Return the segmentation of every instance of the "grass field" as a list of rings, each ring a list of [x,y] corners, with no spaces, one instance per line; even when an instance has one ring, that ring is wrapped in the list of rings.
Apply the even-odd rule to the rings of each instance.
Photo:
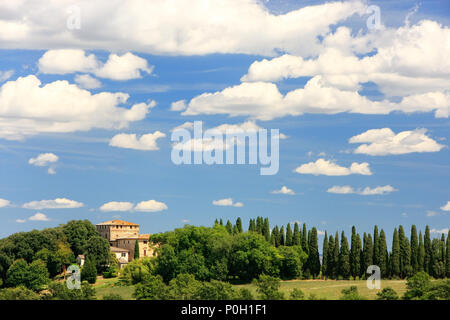
[[[286,298],[288,298],[290,293],[293,288],[301,289],[307,297],[311,294],[315,294],[319,298],[325,298],[331,300],[339,299],[341,295],[341,290],[353,286],[357,286],[359,294],[369,299],[375,299],[377,292],[386,287],[392,287],[401,297],[406,290],[406,281],[402,280],[383,280],[381,283],[381,289],[379,290],[371,290],[367,288],[366,281],[361,280],[359,281],[341,280],[337,281],[333,280],[292,280],[290,281],[282,281],[280,291],[285,293]],[[120,295],[124,299],[129,300],[133,299],[132,295],[134,291],[134,286],[116,286],[117,278],[113,279],[104,279],[99,277],[95,286],[98,299],[103,299],[103,296],[114,293]],[[256,287],[251,284],[246,284],[244,285],[235,285],[234,288],[248,288],[256,297]]]

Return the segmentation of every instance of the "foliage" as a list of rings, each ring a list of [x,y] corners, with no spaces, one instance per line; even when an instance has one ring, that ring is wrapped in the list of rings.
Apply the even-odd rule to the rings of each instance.
[[[85,263],[81,271],[81,280],[86,281],[91,284],[95,284],[97,277],[97,271],[95,261],[94,261],[88,256],[86,259]]]
[[[280,280],[281,279],[262,274],[259,278],[254,280],[254,284],[256,285],[259,295],[260,299],[265,300],[284,300],[284,294],[279,291],[280,285]]]
[[[110,252],[110,246],[108,241],[97,234],[89,238],[87,242],[83,248],[83,251],[87,258],[90,258],[95,264],[96,269],[99,271],[103,270],[110,262],[111,257]]]
[[[83,281],[80,289],[68,289],[66,283],[54,281],[48,286],[49,294],[45,295],[42,299],[49,300],[96,300],[96,295],[95,288],[87,282]]]
[[[41,298],[38,294],[33,291],[22,286],[17,287],[13,288],[8,288],[0,289],[0,300],[40,300]]]
[[[110,294],[103,296],[103,300],[124,300],[122,296],[118,294]]]
[[[18,259],[20,260],[15,261],[8,270],[6,276],[6,285],[9,287],[14,287],[23,286],[34,291],[38,291],[44,287],[49,281],[49,275],[46,266],[44,262],[40,260],[36,260],[29,264],[23,259]]]
[[[385,287],[387,288],[383,288],[383,290],[377,293],[377,300],[397,300],[399,299],[398,295],[395,290],[390,287]]]
[[[95,236],[100,236],[96,229],[94,225],[88,220],[74,220],[69,222],[61,228],[66,236],[72,250],[75,256],[77,256],[84,253],[90,239]]]
[[[303,291],[297,288],[292,289],[292,290],[290,294],[290,300],[305,300],[305,295]]]
[[[138,300],[162,300],[169,299],[170,295],[168,286],[164,283],[163,278],[159,275],[156,276],[152,275],[146,275],[141,282],[137,284],[133,296],[135,298]]]
[[[359,295],[358,290],[356,286],[352,286],[350,287],[341,291],[342,295],[340,299],[343,300],[365,300],[367,299]]]
[[[425,292],[429,290],[431,283],[431,278],[426,272],[422,271],[407,279],[407,290],[404,295],[403,299],[409,300],[414,299],[420,299],[425,293]]]
[[[121,281],[128,285],[135,284],[143,281],[144,277],[151,275],[156,275],[156,268],[157,262],[155,257],[144,257],[144,258],[136,260],[131,261],[128,265],[123,268],[120,273],[120,277]]]

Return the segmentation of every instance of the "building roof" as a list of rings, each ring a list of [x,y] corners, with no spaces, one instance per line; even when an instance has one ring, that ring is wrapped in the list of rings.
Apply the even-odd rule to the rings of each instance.
[[[111,252],[128,252],[129,254],[129,250],[121,248],[111,246],[110,249]]]
[[[123,236],[119,238],[114,239],[116,240],[149,240],[150,234],[141,234],[137,236],[136,235],[124,236]]]
[[[98,225],[122,225],[135,226],[139,226],[139,224],[136,224],[134,223],[121,220],[112,220],[104,222],[97,224]]]

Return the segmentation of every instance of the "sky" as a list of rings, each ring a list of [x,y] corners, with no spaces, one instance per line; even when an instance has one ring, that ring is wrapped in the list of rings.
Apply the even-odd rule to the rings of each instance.
[[[23,0],[0,4],[0,238],[17,232],[54,227],[74,219],[90,219],[94,224],[113,219],[121,219],[141,224],[142,233],[164,232],[187,224],[211,226],[216,218],[234,221],[241,216],[246,228],[249,219],[258,216],[269,217],[272,225],[299,222],[322,231],[350,231],[353,224],[359,232],[372,232],[375,223],[391,237],[394,228],[401,224],[408,230],[413,223],[422,231],[429,224],[434,237],[448,231],[450,218],[450,155],[448,144],[450,133],[450,5],[448,1],[345,1],[341,2],[270,0],[211,0],[99,1],[69,0],[48,2]],[[204,128],[223,132],[226,128],[243,132],[252,129],[279,129],[279,171],[273,175],[260,175],[261,164],[207,165],[174,164],[171,155],[177,144],[170,138],[176,127],[191,128],[193,121],[201,121]]]

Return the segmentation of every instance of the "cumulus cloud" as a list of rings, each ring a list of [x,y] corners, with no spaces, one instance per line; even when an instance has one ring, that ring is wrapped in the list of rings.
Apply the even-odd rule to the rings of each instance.
[[[47,221],[51,220],[44,214],[39,212],[29,218],[30,221]]]
[[[17,219],[16,222],[19,223],[25,223],[28,221],[25,219]]]
[[[398,190],[389,185],[383,186],[378,186],[374,188],[366,187],[364,189],[358,188],[360,189],[354,189],[353,187],[346,185],[348,186],[334,186],[328,189],[327,192],[331,193],[340,194],[349,194],[370,195],[385,195]]]
[[[450,211],[450,202],[449,200],[446,204],[439,208],[442,210],[445,211]]]
[[[87,74],[83,74],[81,75],[76,75],[74,79],[77,84],[82,88],[87,89],[96,89],[101,87],[101,82],[98,80]]]
[[[128,94],[117,92],[118,93],[101,92],[97,94],[93,94],[65,81],[56,81],[42,86],[41,82],[34,74],[26,77],[20,77],[14,81],[8,81],[0,87],[0,138],[11,140],[22,140],[30,136],[41,133],[57,133],[81,131],[87,131],[94,128],[111,129],[119,129],[126,128],[130,122],[138,121],[144,119],[150,109],[157,104],[153,101],[149,103],[139,103],[134,105],[129,109],[118,106],[128,101]]]
[[[181,100],[171,103],[171,107],[170,110],[173,111],[182,111],[186,109],[187,108],[186,101],[186,100]]]
[[[38,64],[40,73],[53,74],[66,74],[78,72],[95,74],[97,77],[120,81],[141,78],[142,76],[141,72],[151,74],[153,70],[153,66],[148,66],[148,61],[129,52],[122,55],[112,54],[111,53],[106,63],[102,64],[94,54],[87,55],[83,50],[77,49],[59,49],[57,50],[49,50],[39,59]],[[96,79],[83,77],[74,80],[80,82],[84,85],[98,87],[99,83]]]
[[[50,200],[32,201],[24,204],[22,208],[38,210],[47,209],[60,209],[79,208],[84,206],[84,204],[83,203],[72,200],[65,198],[57,198],[53,200]]]
[[[418,129],[410,131],[403,131],[396,134],[389,128],[383,128],[381,129],[372,129],[349,139],[349,143],[369,143],[360,145],[354,152],[355,153],[373,155],[371,156],[395,155],[419,152],[436,152],[441,150],[444,146],[438,143],[430,137],[426,135],[427,129]]]
[[[364,1],[333,2],[306,7],[281,14],[273,14],[264,6],[264,2],[256,0],[157,0],[153,1],[125,0],[112,1],[106,0],[93,1],[85,0],[73,0],[36,3],[36,0],[25,0],[21,1],[3,1],[0,5],[0,12],[4,13],[0,19],[0,47],[10,49],[49,49],[72,48],[121,51],[129,50],[154,54],[189,55],[201,55],[215,53],[236,53],[270,55],[275,55],[279,50],[302,55],[314,55],[322,49],[318,36],[325,36],[330,33],[330,26],[345,20],[355,14],[365,14],[366,5]],[[82,13],[82,28],[73,32],[65,28],[68,16],[66,9],[72,5],[79,7]],[[42,10],[35,10],[37,4]]]
[[[0,208],[6,207],[10,205],[10,201],[5,199],[0,198]]]
[[[368,175],[372,175],[368,162],[361,163],[353,162],[350,167],[346,167],[340,166],[331,160],[326,160],[321,158],[313,162],[307,163],[300,166],[295,169],[295,172],[302,174],[324,175],[331,176],[344,176],[353,174]]]
[[[138,138],[136,134],[123,134],[125,133],[115,135],[110,141],[109,145],[114,147],[131,149],[147,151],[159,150],[159,146],[157,144],[157,140],[166,136],[165,134],[159,131],[155,131],[154,133],[144,134]]]
[[[49,164],[56,163],[59,159],[60,158],[56,155],[52,153],[42,153],[44,154],[40,154],[35,158],[30,158],[28,162],[30,164],[36,166],[48,166]]]
[[[106,212],[121,211],[131,211],[133,208],[133,203],[129,202],[121,202],[114,201],[103,204],[100,208],[100,211]]]
[[[286,186],[282,186],[281,189],[272,191],[271,193],[276,194],[282,194],[291,195],[295,195],[295,192],[291,189],[287,188]]]
[[[165,210],[169,209],[168,208],[166,204],[162,202],[159,202],[155,200],[150,200],[146,201],[143,201],[137,204],[134,209],[135,211],[148,212],[157,212]]]
[[[217,200],[213,200],[212,203],[213,205],[218,206],[229,206],[238,207],[242,207],[245,205],[241,202],[234,202],[232,198],[225,198],[223,199]]]

